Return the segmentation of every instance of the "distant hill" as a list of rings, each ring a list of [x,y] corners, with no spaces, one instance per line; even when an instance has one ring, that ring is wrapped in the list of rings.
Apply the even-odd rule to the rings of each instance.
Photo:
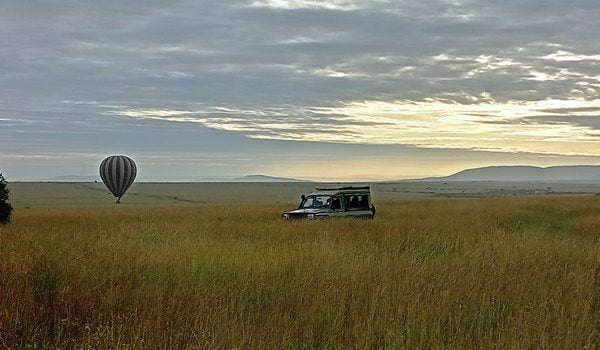
[[[264,175],[245,175],[247,176],[235,177],[215,176],[211,177],[199,176],[190,178],[186,178],[185,181],[198,182],[304,182],[309,180],[302,180],[290,178],[277,177]]]
[[[309,180],[303,180],[291,178],[278,177],[263,175],[246,175],[248,176],[237,177],[215,176],[198,176],[194,177],[184,176],[175,176],[165,181],[159,179],[147,178],[141,181],[162,182],[313,182]],[[101,180],[99,176],[89,175],[63,175],[65,176],[60,176],[38,180],[44,182],[92,182],[96,181],[100,182]]]
[[[291,178],[276,177],[264,175],[246,175],[246,176],[234,178],[228,181],[233,182],[311,182],[308,180],[303,180]]]
[[[44,181],[57,182],[89,182],[100,181],[100,177],[99,176],[89,175],[88,176],[82,175],[66,175],[64,176],[59,176],[47,179],[42,180]]]
[[[582,165],[580,166],[556,166],[550,167],[520,166],[493,166],[463,170],[455,174],[443,177],[432,177],[416,180],[419,181],[511,181],[534,182],[573,181],[600,181],[600,166],[592,166]]]

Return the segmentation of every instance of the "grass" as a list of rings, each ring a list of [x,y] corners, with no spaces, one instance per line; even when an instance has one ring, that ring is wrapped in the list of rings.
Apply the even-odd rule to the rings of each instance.
[[[600,339],[600,199],[584,197],[458,200],[417,200],[378,203],[377,219],[282,222],[278,215],[287,205],[183,205],[160,207],[122,206],[81,209],[18,209],[10,226],[0,227],[0,347],[9,348],[363,348],[514,348],[599,348]]]

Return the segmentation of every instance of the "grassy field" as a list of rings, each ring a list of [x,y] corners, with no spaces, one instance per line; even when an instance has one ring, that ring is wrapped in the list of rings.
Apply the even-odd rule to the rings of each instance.
[[[224,203],[238,203],[242,204],[259,203],[265,204],[299,202],[300,194],[312,192],[316,187],[334,187],[366,184],[294,182],[292,183],[134,183],[122,200],[123,204],[140,205],[203,204]],[[391,201],[424,198],[492,198],[534,196],[579,195],[600,193],[600,182],[570,182],[566,181],[557,183],[529,182],[408,182],[374,183],[370,184],[375,201]],[[17,208],[113,206],[115,200],[102,183],[18,182],[9,184],[12,194],[13,205]]]
[[[600,348],[600,198],[592,196],[569,197],[380,201],[376,220],[281,221],[278,213],[291,205],[277,204],[129,206],[17,209],[12,224],[0,228],[0,348],[52,347],[75,348],[417,348],[429,349],[470,348],[522,349],[527,348]]]

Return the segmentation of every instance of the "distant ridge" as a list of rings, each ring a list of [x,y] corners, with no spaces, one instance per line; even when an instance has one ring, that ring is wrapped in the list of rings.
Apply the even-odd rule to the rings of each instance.
[[[248,175],[241,177],[234,178],[229,181],[233,182],[313,182],[308,180],[303,180],[291,178],[278,177],[263,175]]]
[[[259,174],[254,175],[249,175],[238,177],[221,177],[217,176],[211,177],[207,176],[189,177],[173,177],[172,179],[163,181],[152,179],[145,180],[137,182],[143,182],[147,181],[154,182],[313,182],[311,181],[292,178],[278,177]],[[67,175],[63,176],[60,176],[39,180],[43,182],[89,182],[100,181],[100,177],[91,175],[87,176],[81,175]]]
[[[451,175],[443,177],[434,177],[412,180],[410,181],[511,181],[534,182],[571,181],[600,181],[600,166],[581,165],[575,166],[558,166],[546,167],[524,166],[491,166],[479,168],[467,169]]]
[[[58,182],[89,182],[100,181],[100,180],[99,176],[89,175],[67,175],[63,176],[58,176],[43,180],[43,181]]]

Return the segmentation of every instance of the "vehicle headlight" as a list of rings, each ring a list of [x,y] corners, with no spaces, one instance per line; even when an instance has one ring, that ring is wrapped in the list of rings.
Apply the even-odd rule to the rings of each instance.
[[[313,214],[307,214],[307,219],[314,219],[315,217],[315,215]]]

